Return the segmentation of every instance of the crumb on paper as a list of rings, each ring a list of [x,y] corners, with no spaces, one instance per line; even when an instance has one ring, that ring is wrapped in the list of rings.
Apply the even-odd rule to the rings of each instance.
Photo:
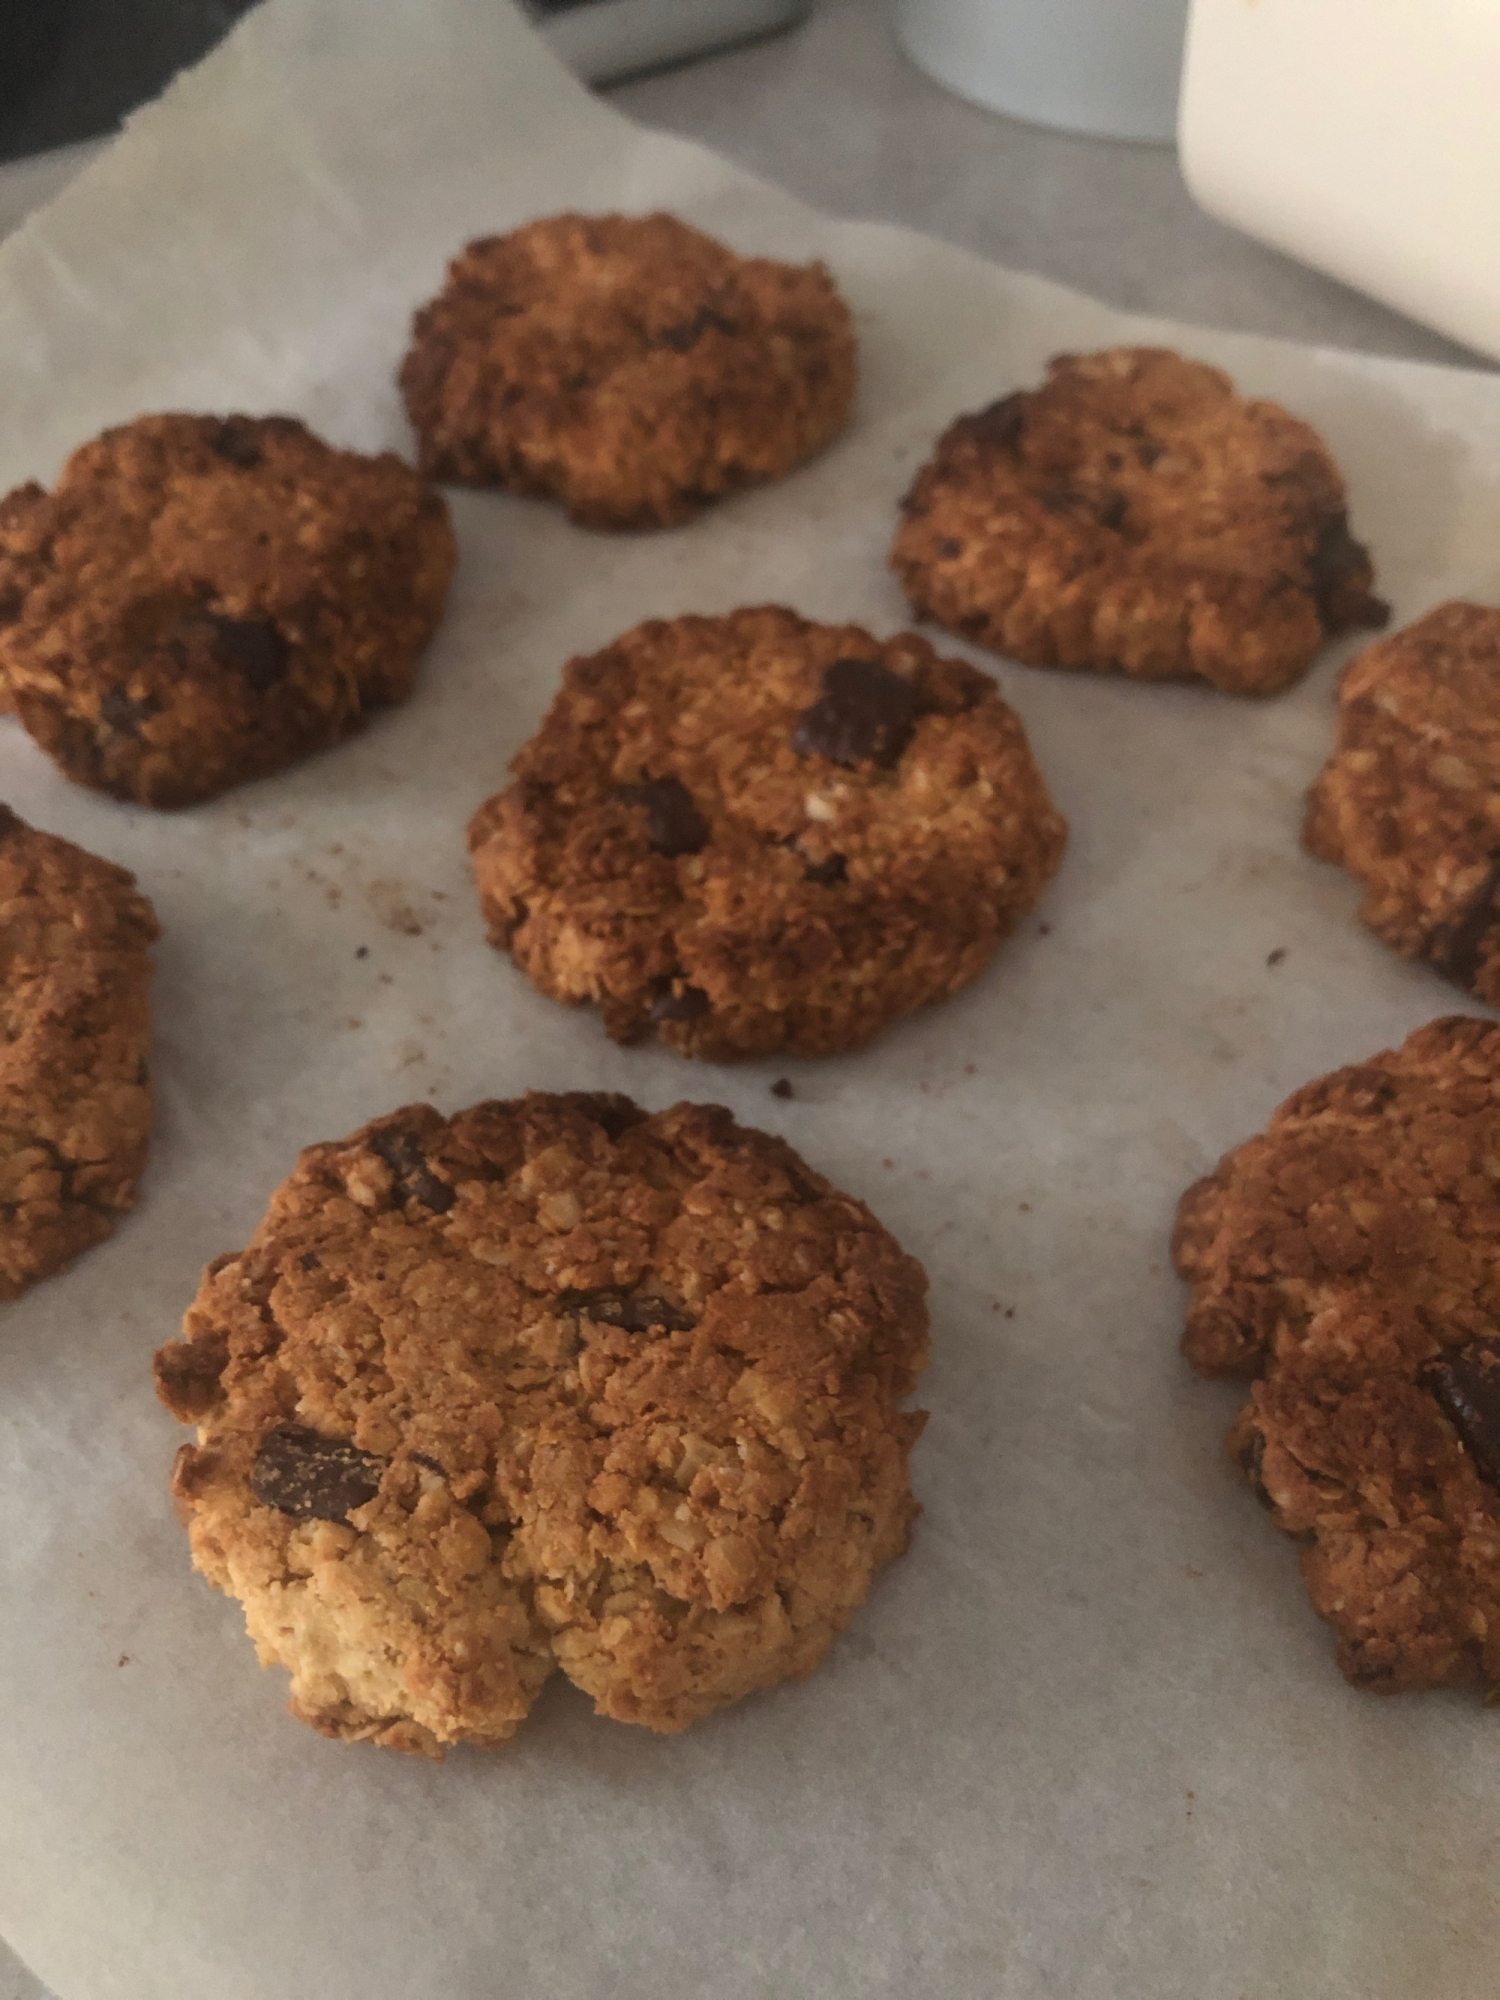
[[[773,1096],[783,1100],[792,1100],[796,1095],[794,1087],[789,1079],[783,1077],[774,1082],[770,1087],[770,1092]]]
[[[401,935],[418,936],[423,934],[424,924],[415,911],[404,886],[395,880],[381,879],[371,883],[366,892],[367,901],[379,921],[388,929]]]

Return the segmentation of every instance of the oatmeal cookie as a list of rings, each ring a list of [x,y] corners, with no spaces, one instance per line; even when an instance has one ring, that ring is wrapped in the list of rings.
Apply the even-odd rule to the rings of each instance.
[[[565,214],[471,243],[451,264],[445,289],[417,313],[400,383],[427,473],[440,480],[502,487],[563,501],[575,522],[602,528],[641,528],[682,522],[730,490],[781,477],[823,447],[846,424],[855,390],[856,350],[850,315],[825,268],[746,259],[667,214],[638,217]]]
[[[445,504],[435,489],[391,453],[375,458],[331,449],[293,419],[177,415],[148,416],[107,432],[73,453],[51,495],[33,483],[0,501],[0,682],[28,731],[71,780],[158,808],[186,805],[284,767],[349,735],[371,709],[407,698],[420,654],[438,623],[457,552]]]
[[[1200,677],[1226,692],[1263,695],[1281,691],[1302,674],[1326,639],[1354,628],[1384,624],[1388,609],[1372,595],[1373,572],[1365,549],[1350,535],[1342,477],[1315,431],[1273,403],[1241,399],[1224,373],[1164,350],[1120,349],[1054,359],[1041,389],[1017,392],[949,427],[907,494],[891,560],[915,609],[973,640],[1026,664],[1124,673],[1141,679]]]
[[[159,935],[155,915],[127,872],[59,838],[34,830],[0,805],[0,951],[4,968],[0,1056],[0,1297],[13,1298],[111,1233],[116,1215],[132,1207],[146,1159],[152,1107],[149,1061],[149,948]]]
[[[906,1459],[925,1419],[898,1409],[926,1359],[925,1275],[860,1203],[830,1187],[779,1140],[738,1126],[722,1108],[684,1104],[649,1117],[623,1096],[534,1094],[444,1117],[418,1104],[303,1154],[246,1249],[214,1261],[177,1341],[156,1356],[160,1395],[199,1438],[179,1451],[172,1477],[200,1572],[241,1601],[262,1662],[291,1670],[291,1711],[325,1734],[436,1754],[458,1741],[497,1746],[511,1737],[555,1667],[613,1718],[673,1732],[747,1693],[811,1671],[864,1598],[874,1569],[904,1551],[913,1514]]]
[[[1235,1149],[1182,1199],[1173,1253],[1194,1289],[1183,1348],[1200,1375],[1259,1377],[1229,1435],[1229,1450],[1279,1527],[1302,1543],[1301,1569],[1314,1606],[1338,1633],[1340,1668],[1354,1685],[1382,1693],[1482,1681],[1493,1698],[1500,1680],[1500,1023],[1457,1017],[1432,1022],[1401,1047],[1308,1084],[1276,1112],[1266,1133]]]
[[[1406,958],[1422,958],[1477,999],[1500,1006],[1500,618],[1500,610],[1456,602],[1441,606],[1405,630],[1369,647],[1345,669],[1339,688],[1336,748],[1310,792],[1302,842],[1312,855],[1344,866],[1367,891],[1359,914],[1367,925]]]
[[[608,1034],[625,1044],[653,1034],[681,1054],[719,1059],[776,1051],[816,1056],[859,1047],[900,1017],[975,978],[1056,869],[1066,834],[1016,718],[987,676],[908,634],[881,643],[859,627],[816,625],[782,608],[644,623],[595,656],[573,660],[542,728],[512,763],[516,782],[477,811],[468,835],[488,933],[554,999],[597,1002]]]

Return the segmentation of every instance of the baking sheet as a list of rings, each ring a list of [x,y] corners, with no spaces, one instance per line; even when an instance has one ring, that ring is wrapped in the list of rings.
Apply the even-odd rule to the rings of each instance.
[[[1456,592],[1500,598],[1500,380],[1143,322],[899,230],[830,221],[690,145],[642,133],[581,91],[499,0],[271,0],[0,254],[0,485],[53,476],[75,441],[148,408],[292,410],[344,445],[411,448],[392,381],[410,315],[465,238],[559,209],[668,206],[748,252],[827,259],[857,312],[865,371],[856,423],[815,465],[670,534],[605,538],[506,495],[455,494],[462,558],[449,614],[411,703],[335,754],[177,817],[137,811],[66,786],[13,723],[0,724],[0,791],[26,818],[134,867],[164,922],[155,996],[160,1118],[139,1208],[111,1240],[0,1321],[0,1929],[64,2000],[322,2000],[873,1995],[1150,2000],[1466,2000],[1493,1992],[1500,1723],[1469,1695],[1375,1701],[1344,1688],[1294,1565],[1221,1454],[1236,1392],[1194,1383],[1175,1353],[1183,1300],[1165,1251],[1177,1193],[1306,1077],[1394,1042],[1456,999],[1355,926],[1355,885],[1297,850],[1300,798],[1330,742],[1334,648],[1299,689],[1269,704],[990,666],[1023,718],[1073,835],[1058,881],[988,975],[856,1057],[715,1068],[607,1044],[594,1017],[546,1003],[481,939],[461,828],[543,712],[563,661],[644,617],[768,600],[890,632],[904,606],[884,563],[898,494],[944,421],[1034,377],[1054,350],[1163,338],[1309,416],[1334,444],[1399,621]],[[242,1243],[298,1147],[422,1096],[448,1109],[533,1086],[722,1100],[867,1201],[931,1272],[935,1333],[915,1540],[817,1674],[666,1740],[593,1718],[584,1698],[554,1683],[511,1750],[430,1764],[324,1742],[283,1714],[284,1676],[257,1670],[235,1606],[193,1577],[163,1483],[180,1431],[154,1402],[147,1367],[213,1253]]]

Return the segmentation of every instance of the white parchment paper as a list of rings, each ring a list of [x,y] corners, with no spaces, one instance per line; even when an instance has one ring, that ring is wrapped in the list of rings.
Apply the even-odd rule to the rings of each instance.
[[[1494,1993],[1500,1720],[1466,1696],[1370,1700],[1344,1688],[1294,1567],[1220,1450],[1236,1394],[1195,1384],[1175,1351],[1183,1301],[1165,1247],[1177,1193],[1303,1079],[1400,1039],[1456,997],[1357,928],[1353,883],[1298,852],[1299,802],[1330,741],[1335,649],[1299,689],[1271,703],[994,667],[1074,829],[1046,903],[975,986],[851,1059],[717,1069],[608,1045],[594,1016],[546,1003],[481,939],[461,828],[541,716],[563,661],[646,616],[772,600],[889,632],[904,616],[884,561],[899,493],[944,421],[1036,376],[1053,351],[1162,337],[1314,420],[1334,444],[1399,621],[1454,592],[1500,597],[1500,381],[1144,323],[901,231],[831,222],[690,146],[639,132],[578,89],[499,0],[272,0],[0,253],[0,485],[53,476],[70,446],[150,408],[293,410],[342,444],[410,449],[393,382],[411,314],[465,238],[564,208],[672,208],[748,252],[827,259],[857,311],[865,367],[857,422],[817,464],[670,534],[613,538],[576,531],[552,508],[485,493],[454,496],[463,554],[449,615],[412,702],[333,755],[180,816],[138,812],[66,785],[13,723],[0,724],[0,791],[25,817],[135,868],[166,926],[155,990],[160,1119],[139,1208],[113,1239],[0,1316],[0,1929],[65,2000],[562,2000],[921,1995],[1081,2000],[1475,2000]],[[258,1671],[234,1606],[194,1578],[163,1485],[180,1432],[153,1400],[147,1369],[213,1253],[242,1243],[298,1148],[420,1096],[448,1108],[530,1087],[622,1087],[650,1105],[714,1098],[785,1136],[877,1211],[931,1272],[935,1331],[916,1538],[817,1675],[666,1740],[593,1718],[583,1698],[555,1684],[511,1750],[429,1764],[323,1742],[283,1714],[284,1677]]]

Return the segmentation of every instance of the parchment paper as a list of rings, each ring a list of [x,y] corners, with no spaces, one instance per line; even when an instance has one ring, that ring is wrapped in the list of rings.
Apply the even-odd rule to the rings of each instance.
[[[1329,743],[1336,648],[1297,691],[1266,704],[993,665],[1074,828],[1060,878],[988,975],[855,1058],[718,1069],[609,1046],[594,1016],[544,1002],[480,936],[461,828],[543,712],[563,661],[644,617],[771,599],[891,631],[904,607],[884,564],[898,493],[944,421],[1036,376],[1049,353],[1141,338],[1174,341],[1311,418],[1333,442],[1399,621],[1453,592],[1500,596],[1500,381],[1138,322],[905,232],[831,222],[690,146],[641,133],[586,96],[499,0],[272,0],[0,254],[0,484],[52,476],[75,441],[148,408],[294,410],[340,443],[410,449],[392,381],[411,314],[465,238],[563,208],[672,208],[748,251],[828,260],[858,313],[864,370],[858,421],[819,462],[680,531],[634,538],[584,534],[544,504],[456,494],[463,556],[449,615],[413,700],[335,754],[177,817],[132,810],[66,785],[12,723],[0,727],[0,791],[25,817],[134,867],[166,926],[155,990],[160,1119],[139,1208],[113,1239],[0,1317],[0,1928],[64,2000],[440,2000],[912,1995],[1221,2000],[1477,2000],[1494,1992],[1500,1721],[1469,1695],[1374,1701],[1343,1686],[1284,1543],[1237,1484],[1220,1445],[1237,1394],[1195,1384],[1175,1351],[1183,1301],[1165,1250],[1177,1193],[1307,1077],[1395,1042],[1456,998],[1357,928],[1353,883],[1298,852],[1299,802]],[[555,1684],[511,1750],[429,1764],[323,1742],[283,1714],[284,1676],[258,1671],[234,1606],[193,1577],[163,1483],[180,1431],[154,1403],[147,1370],[213,1253],[242,1244],[298,1147],[424,1095],[449,1108],[531,1087],[622,1087],[650,1105],[713,1098],[786,1137],[877,1212],[930,1269],[936,1334],[916,1539],[817,1674],[668,1740],[593,1718],[583,1698]]]

